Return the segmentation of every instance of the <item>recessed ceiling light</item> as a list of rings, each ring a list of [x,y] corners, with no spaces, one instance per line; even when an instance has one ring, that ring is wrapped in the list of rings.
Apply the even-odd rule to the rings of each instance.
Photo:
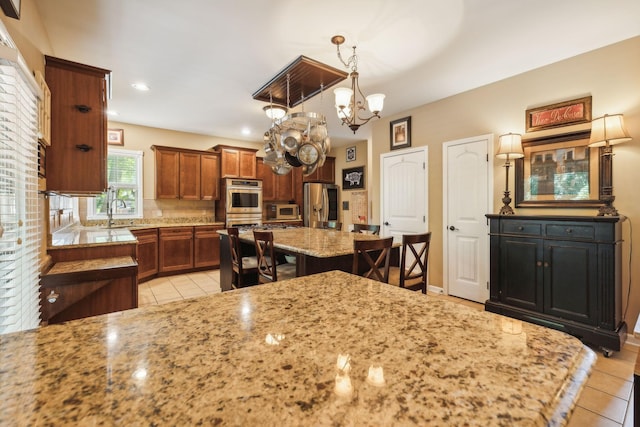
[[[151,88],[144,83],[135,83],[131,85],[134,88],[140,91],[147,91]]]

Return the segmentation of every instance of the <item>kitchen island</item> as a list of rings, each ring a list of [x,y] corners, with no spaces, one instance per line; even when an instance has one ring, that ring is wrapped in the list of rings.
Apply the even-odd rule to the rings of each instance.
[[[561,332],[497,315],[338,271],[333,271],[204,297],[99,316],[0,337],[0,425],[407,425],[550,426],[565,425],[595,360],[595,353],[575,338]]]
[[[347,232],[330,229],[322,229],[303,227],[292,227],[271,229],[274,239],[274,247],[277,252],[294,256],[296,261],[296,276],[299,277],[311,274],[333,270],[352,272],[354,245],[354,240],[375,240],[381,238],[377,235]],[[220,232],[221,237],[220,248],[220,283],[222,291],[232,290],[232,270],[228,236],[225,229]],[[244,256],[255,255],[255,245],[252,229],[240,231],[239,237],[243,245],[242,251]],[[395,244],[391,254],[390,265],[399,265],[399,244]],[[360,265],[365,268],[364,260]]]

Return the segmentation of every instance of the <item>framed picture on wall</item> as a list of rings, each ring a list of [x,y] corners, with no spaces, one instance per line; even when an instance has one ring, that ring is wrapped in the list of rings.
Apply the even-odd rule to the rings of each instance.
[[[356,147],[354,146],[350,147],[349,146],[346,150],[346,162],[356,161]]]
[[[390,124],[390,150],[406,148],[411,146],[411,116],[393,121]]]
[[[342,186],[343,190],[359,189],[363,189],[365,184],[364,170],[364,166],[359,166],[361,167],[350,168],[342,170]]]
[[[123,146],[124,144],[124,133],[123,129],[108,129],[107,136],[107,140],[108,144],[112,145],[116,145]]]
[[[515,191],[516,207],[523,208],[527,207],[592,208],[600,206],[604,203],[598,199],[602,191],[601,173],[611,174],[611,169],[603,168],[602,148],[588,147],[590,130],[523,140],[522,145],[525,157],[515,160],[516,187]]]

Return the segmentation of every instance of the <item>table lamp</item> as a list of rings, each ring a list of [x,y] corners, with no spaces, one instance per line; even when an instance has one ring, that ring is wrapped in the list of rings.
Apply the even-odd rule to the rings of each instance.
[[[505,159],[505,163],[504,165],[506,172],[506,186],[502,200],[504,204],[499,213],[501,215],[513,215],[514,212],[510,205],[511,201],[509,189],[509,168],[511,165],[511,159],[523,158],[524,156],[521,140],[521,134],[508,133],[499,136],[499,146],[496,158]]]
[[[592,120],[589,147],[604,147],[601,154],[603,157],[601,164],[600,179],[602,180],[601,191],[599,198],[604,204],[600,207],[597,216],[609,215],[616,216],[619,214],[613,204],[614,199],[612,181],[612,162],[613,158],[612,145],[629,141],[631,138],[625,128],[622,114],[606,115]]]

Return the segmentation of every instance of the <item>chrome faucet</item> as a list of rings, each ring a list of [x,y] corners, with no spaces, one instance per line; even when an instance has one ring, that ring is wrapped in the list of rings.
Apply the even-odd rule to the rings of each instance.
[[[119,207],[127,208],[125,201],[117,198],[116,190],[113,186],[109,186],[107,190],[106,198],[107,208],[107,214],[108,220],[107,224],[108,228],[111,228],[114,222],[113,219],[113,204],[116,203],[116,209]]]

